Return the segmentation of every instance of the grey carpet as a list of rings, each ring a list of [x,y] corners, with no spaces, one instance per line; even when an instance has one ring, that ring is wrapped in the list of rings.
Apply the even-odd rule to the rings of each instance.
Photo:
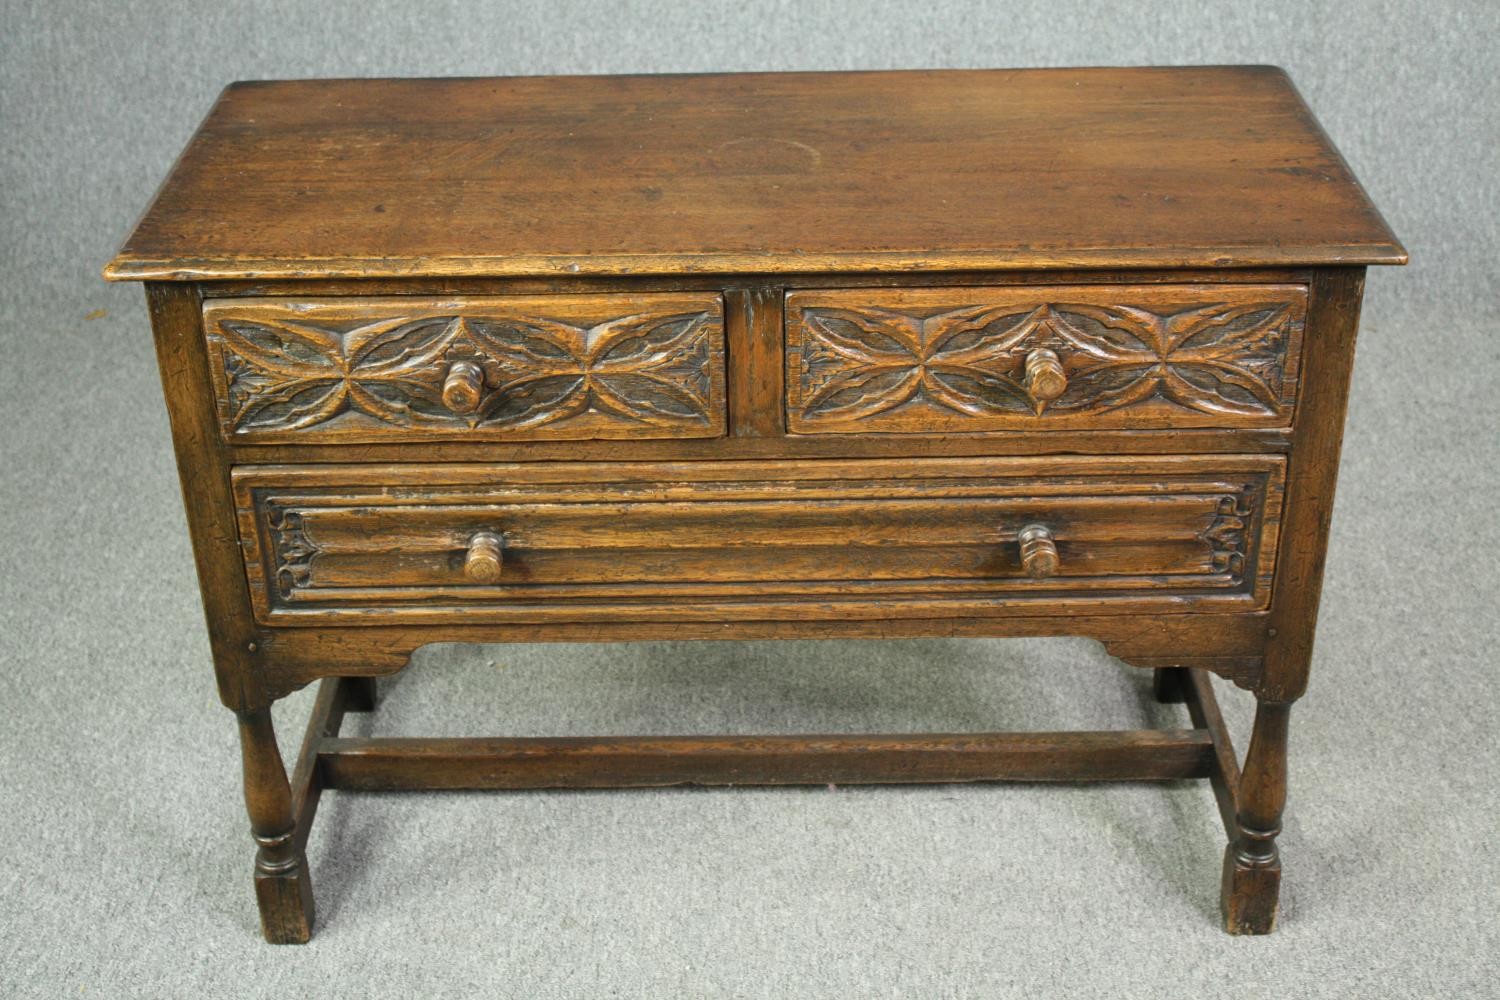
[[[1107,11],[1053,1],[913,14],[907,5],[535,5],[232,4],[185,17],[174,4],[6,4],[0,71],[4,143],[0,260],[0,859],[0,993],[17,996],[1033,997],[1494,996],[1497,918],[1496,590],[1500,343],[1496,338],[1496,15],[1493,5],[1120,5]],[[1286,64],[1414,253],[1413,267],[1371,274],[1311,692],[1294,713],[1282,925],[1272,938],[1228,939],[1215,919],[1222,835],[1206,784],[328,796],[309,847],[321,919],[311,946],[273,949],[258,940],[232,718],[217,702],[140,291],[99,284],[97,270],[223,80],[253,76],[1132,62],[1274,61]],[[350,731],[429,734],[1065,728],[1176,724],[1183,710],[1149,702],[1146,673],[1118,666],[1087,640],[431,647],[385,688],[378,715],[350,717]],[[288,754],[309,706],[306,692],[277,707]],[[1225,690],[1226,709],[1243,744],[1248,698]]]

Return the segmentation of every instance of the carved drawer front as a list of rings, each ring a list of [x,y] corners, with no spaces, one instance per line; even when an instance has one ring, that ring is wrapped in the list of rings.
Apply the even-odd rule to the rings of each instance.
[[[210,361],[223,431],[229,440],[246,443],[299,443],[384,442],[416,439],[499,440],[716,437],[725,433],[725,384],[722,298],[717,293],[509,297],[247,298],[209,300],[203,309]]]
[[[283,624],[378,621],[582,621],[827,618],[1061,613],[1095,606],[1160,611],[1245,610],[1265,606],[1285,467],[1278,455],[1204,458],[943,459],[922,461],[653,463],[240,468],[234,478],[249,577],[259,618]]]
[[[968,288],[812,290],[789,293],[786,300],[788,427],[794,433],[924,433],[1048,429],[1100,429],[1288,426],[1291,422],[1307,302],[1305,285],[1063,285]]]

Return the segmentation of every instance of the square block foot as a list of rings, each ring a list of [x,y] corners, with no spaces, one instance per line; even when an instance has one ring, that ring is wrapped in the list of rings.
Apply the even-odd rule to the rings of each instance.
[[[257,872],[254,880],[264,938],[274,944],[301,944],[309,941],[314,921],[314,903],[310,879],[304,862],[294,875],[270,875]]]
[[[1231,934],[1260,935],[1272,933],[1277,917],[1281,868],[1279,860],[1269,865],[1249,866],[1241,862],[1232,844],[1226,848],[1221,889],[1221,907],[1226,931]]]

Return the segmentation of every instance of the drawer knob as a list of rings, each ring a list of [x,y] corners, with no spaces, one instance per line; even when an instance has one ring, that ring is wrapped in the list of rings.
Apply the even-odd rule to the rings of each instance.
[[[1018,535],[1020,546],[1022,565],[1028,575],[1037,579],[1055,576],[1059,567],[1059,554],[1051,531],[1045,526],[1038,524],[1031,524],[1022,528]]]
[[[445,406],[455,413],[465,414],[473,412],[479,407],[484,379],[483,371],[478,364],[467,361],[456,361],[449,366],[442,390],[442,399]]]
[[[1026,389],[1039,409],[1047,403],[1061,396],[1067,388],[1067,378],[1061,361],[1055,352],[1046,348],[1035,348],[1026,355],[1024,378]]]
[[[501,579],[503,563],[502,538],[497,534],[489,531],[482,531],[475,534],[470,538],[464,564],[464,574],[472,582],[483,584],[495,584]]]

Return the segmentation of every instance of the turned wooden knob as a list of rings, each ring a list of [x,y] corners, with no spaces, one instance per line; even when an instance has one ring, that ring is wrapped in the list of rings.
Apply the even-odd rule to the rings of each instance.
[[[484,584],[497,583],[501,578],[503,563],[502,538],[494,532],[482,531],[473,535],[470,539],[464,563],[464,574],[472,582]]]
[[[1022,528],[1018,535],[1020,546],[1022,566],[1030,577],[1041,579],[1055,575],[1059,567],[1059,554],[1051,532],[1047,527],[1039,524],[1033,524]]]
[[[450,365],[442,388],[442,399],[445,406],[453,412],[466,414],[475,411],[480,403],[484,377],[483,372],[478,364],[467,361],[456,361]]]
[[[1025,361],[1025,385],[1028,393],[1038,405],[1043,405],[1061,396],[1067,388],[1067,378],[1061,361],[1054,351],[1044,348],[1037,348],[1029,352]]]

